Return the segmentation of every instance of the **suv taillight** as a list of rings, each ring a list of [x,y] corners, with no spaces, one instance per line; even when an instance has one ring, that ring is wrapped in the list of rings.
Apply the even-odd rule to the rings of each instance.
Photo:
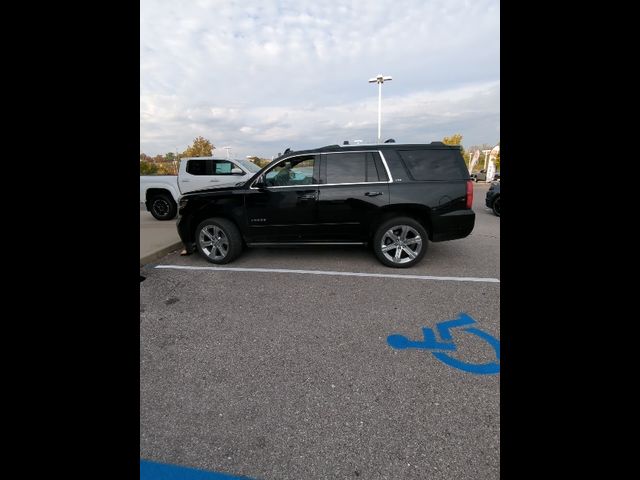
[[[466,186],[466,208],[470,209],[472,208],[473,198],[473,184],[472,180],[468,180]]]

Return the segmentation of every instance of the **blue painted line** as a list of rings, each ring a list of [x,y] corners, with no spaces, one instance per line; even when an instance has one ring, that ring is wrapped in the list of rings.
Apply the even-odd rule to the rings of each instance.
[[[445,321],[435,325],[440,337],[445,342],[439,342],[436,338],[434,329],[423,327],[423,340],[414,341],[402,335],[392,334],[387,337],[387,342],[392,348],[401,350],[411,348],[427,350],[437,359],[449,366],[474,374],[496,374],[500,372],[500,342],[488,333],[473,327],[462,328],[462,331],[472,334],[487,342],[494,350],[497,362],[490,362],[482,364],[473,364],[451,357],[443,350],[456,351],[457,347],[453,341],[451,329],[476,323],[475,319],[464,313],[460,313],[457,319]]]
[[[451,350],[455,351],[457,346],[453,343],[441,343],[436,340],[435,335],[432,329],[423,327],[423,332],[424,340],[420,341],[413,341],[404,336],[396,334],[397,335],[390,335],[387,340],[390,345],[394,348],[399,349],[415,348],[424,349]]]
[[[490,362],[482,364],[473,364],[467,363],[449,356],[443,352],[431,352],[435,357],[442,362],[452,367],[457,368],[466,372],[480,375],[489,374],[496,374],[500,372],[500,364],[496,362]],[[498,361],[500,358],[500,348],[499,341],[487,333],[472,327],[462,329],[483,339],[492,346],[495,352]]]
[[[452,335],[450,331],[451,328],[468,325],[476,323],[475,320],[465,313],[461,313],[457,319],[438,323],[436,326],[441,338],[446,341],[452,341]]]
[[[191,468],[153,462],[140,459],[140,480],[253,480],[248,477],[235,476],[228,474],[216,472],[212,472]]]

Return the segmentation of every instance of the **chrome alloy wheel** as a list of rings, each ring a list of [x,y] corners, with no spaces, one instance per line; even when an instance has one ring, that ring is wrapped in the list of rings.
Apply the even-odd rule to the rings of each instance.
[[[207,256],[215,260],[221,260],[227,256],[229,249],[229,242],[227,237],[223,230],[217,226],[213,225],[208,225],[201,229],[199,236],[199,243],[202,250]]]
[[[386,231],[381,240],[381,250],[384,256],[391,262],[400,264],[410,262],[418,256],[422,249],[422,239],[418,231],[407,225],[398,225],[393,227]]]

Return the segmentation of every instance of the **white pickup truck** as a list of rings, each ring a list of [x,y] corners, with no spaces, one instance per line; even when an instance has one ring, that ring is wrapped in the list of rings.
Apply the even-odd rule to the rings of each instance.
[[[193,191],[229,186],[248,181],[261,168],[248,160],[230,159],[219,159],[211,157],[189,157],[181,159],[178,176],[140,176],[140,202],[145,204],[147,209],[157,220],[170,220],[176,217],[180,195]]]

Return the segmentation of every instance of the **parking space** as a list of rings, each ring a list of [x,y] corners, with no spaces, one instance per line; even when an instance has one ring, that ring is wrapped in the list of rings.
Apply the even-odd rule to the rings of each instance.
[[[364,247],[274,249],[249,249],[226,270],[203,268],[214,266],[198,256],[168,255],[142,269],[140,324],[141,433],[140,456],[149,460],[265,479],[331,478],[476,479],[499,478],[499,373],[477,374],[452,366],[456,360],[471,365],[496,364],[496,349],[482,335],[500,339],[499,300],[500,220],[483,206],[488,185],[475,184],[474,208],[477,215],[475,231],[467,239],[431,244],[425,259],[414,268],[404,270],[382,267],[371,251]],[[393,348],[387,337],[396,333],[428,345],[428,331],[439,332],[440,348],[447,339],[437,324],[460,317],[463,311],[475,320],[474,329],[451,328],[457,350],[435,356],[433,348]],[[441,359],[446,354],[455,360],[449,363]],[[402,275],[402,279],[375,275]],[[306,271],[325,271],[321,276]]]

